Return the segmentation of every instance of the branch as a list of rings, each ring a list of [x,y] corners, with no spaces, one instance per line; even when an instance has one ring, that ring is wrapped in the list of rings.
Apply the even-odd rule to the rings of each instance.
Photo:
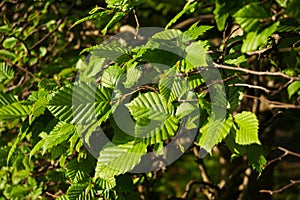
[[[262,97],[258,97],[246,94],[242,95],[245,97],[246,97],[259,100],[268,104],[267,106],[271,108],[271,109],[275,108],[286,109],[300,109],[300,105],[289,104],[276,101],[271,101],[266,99]]]
[[[299,184],[300,184],[300,180],[290,180],[290,183],[279,189],[275,190],[260,190],[261,193],[269,193],[271,195],[280,193],[284,191],[285,190],[286,190],[294,185]]]
[[[189,18],[173,26],[172,28],[179,29],[181,29],[200,20],[210,19],[214,19],[214,15],[212,14],[205,14],[207,15],[202,15],[195,17]]]
[[[240,83],[235,83],[237,84],[231,84],[227,86],[238,86],[251,88],[258,89],[265,91],[266,93],[270,93],[275,91],[272,91],[264,87],[260,86],[253,85]]]
[[[186,186],[185,191],[181,196],[182,199],[187,199],[188,196],[191,191],[193,185],[197,184],[206,186],[206,187],[216,190],[218,192],[220,192],[221,191],[219,187],[210,183],[209,183],[202,181],[197,181],[191,180],[191,182],[190,180]]]
[[[211,181],[208,174],[207,169],[203,161],[200,157],[199,155],[199,151],[196,145],[193,149],[194,155],[195,155],[197,159],[198,157],[197,161],[198,165],[199,163],[199,169],[201,173],[202,178],[204,182],[211,183]]]
[[[284,153],[280,156],[276,158],[269,161],[268,162],[266,165],[267,166],[277,161],[280,161],[281,160],[288,155],[290,155],[300,158],[300,154],[289,150],[282,147],[278,147],[277,149],[283,151]]]
[[[264,72],[251,70],[243,68],[228,66],[220,64],[214,63],[213,62],[213,67],[219,68],[222,69],[230,70],[235,71],[240,71],[245,73],[248,74],[256,75],[261,76],[280,76],[287,79],[296,81],[300,81],[300,77],[295,77],[289,76],[283,73],[279,72]]]

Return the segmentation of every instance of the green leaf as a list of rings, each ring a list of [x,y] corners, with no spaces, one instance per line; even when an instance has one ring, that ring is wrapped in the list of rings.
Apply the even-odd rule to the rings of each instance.
[[[15,186],[8,185],[5,189],[3,193],[6,198],[11,199],[20,199],[26,195],[31,189],[31,187],[29,186],[23,185],[25,186],[19,185],[13,185]]]
[[[289,0],[276,0],[276,2],[277,2],[279,6],[286,8],[288,1]]]
[[[101,78],[102,85],[105,87],[110,88],[115,88],[121,76],[123,75],[124,71],[124,70],[117,65],[115,65],[107,68],[104,72]]]
[[[222,141],[230,132],[231,128],[233,124],[233,121],[231,116],[230,116],[225,120],[220,119],[216,120],[210,118],[207,124],[202,127],[201,126],[200,133],[201,133],[200,138],[198,143],[200,147],[200,148],[204,149],[208,154],[214,146]]]
[[[93,184],[88,182],[84,182],[82,183],[78,183],[74,184],[69,187],[67,192],[68,198],[70,200],[87,199],[95,199],[96,194],[96,190],[93,188]]]
[[[108,29],[111,27],[121,19],[125,16],[126,16],[126,13],[124,12],[116,12],[110,21],[109,21],[101,32],[105,35],[106,34]]]
[[[216,23],[219,31],[223,31],[225,27],[226,21],[229,15],[229,13],[224,11],[227,9],[225,9],[227,5],[227,2],[222,2],[222,4],[220,0],[217,0],[216,3],[216,7],[214,11]]]
[[[8,93],[4,93],[0,92],[0,107],[5,105],[9,105],[13,103],[17,102],[17,100],[12,94]]]
[[[234,116],[234,120],[236,124],[236,126],[234,126],[236,130],[235,142],[238,144],[243,145],[247,145],[255,143],[257,144],[261,144],[258,137],[258,121],[254,113],[244,111],[244,112],[238,114]]]
[[[2,25],[4,26],[0,26],[0,32],[3,33],[9,33],[11,31],[8,25]]]
[[[229,16],[236,12],[236,10],[240,8],[242,4],[241,3],[240,1],[236,1],[220,0],[216,0],[215,2],[216,6],[215,10],[212,12],[214,13],[217,26],[217,27],[219,31],[223,31],[225,27],[226,23],[227,20]]]
[[[6,38],[3,42],[3,47],[7,49],[9,49],[13,48],[17,41],[18,40],[14,37],[8,37],[10,38]]]
[[[125,87],[126,88],[130,88],[134,86],[134,84],[136,84],[142,75],[143,73],[140,66],[136,66],[138,63],[137,62],[133,64],[127,71],[126,76],[126,81],[122,83]]]
[[[194,23],[188,30],[184,32],[184,35],[188,36],[189,37],[190,37],[195,40],[200,36],[201,36],[207,31],[213,28],[213,26],[204,25],[196,26],[198,25],[198,21],[197,23]]]
[[[249,164],[252,165],[253,169],[257,171],[259,174],[259,176],[262,172],[264,168],[267,163],[267,161],[264,155],[265,155],[265,153],[262,146],[261,145],[253,144],[249,146],[247,146],[247,155]]]
[[[63,88],[56,93],[49,102],[47,107],[54,116],[63,121],[74,124],[86,124],[93,120],[97,119],[101,122],[106,120],[110,114],[111,90],[103,87],[97,86],[91,83],[79,82],[81,83],[75,83],[73,87],[69,86]]]
[[[121,144],[116,144],[111,143],[107,144],[104,148],[100,153],[97,164],[95,176],[94,178],[101,178],[109,180],[112,176],[116,175],[123,174],[133,169],[133,167],[137,165],[140,161],[142,156],[146,153],[147,147],[144,143],[136,141],[137,140],[133,140],[129,142],[124,142]]]
[[[40,133],[40,135],[39,136],[43,139],[39,141],[31,151],[30,153],[30,157],[32,157],[38,150],[42,148],[44,153],[45,152],[50,149],[52,150],[56,150],[52,148],[63,142],[67,141],[69,137],[75,133],[75,128],[73,125],[63,122],[58,122],[51,132],[48,134],[44,132]]]
[[[191,43],[189,46],[187,46],[185,50],[186,50],[187,56],[186,54],[185,59],[190,65],[191,63],[191,67],[195,68],[200,66],[203,67],[208,66],[208,63],[210,59],[203,47],[201,42],[199,41]],[[186,72],[188,72],[189,69],[188,68]]]
[[[99,58],[103,58],[112,60],[116,60],[117,59],[123,55],[128,54],[130,51],[124,46],[122,46],[118,44],[113,44],[113,43],[111,44],[106,44],[108,45],[103,44],[97,45],[83,50],[81,53],[88,51],[89,52],[94,56],[96,56],[92,59],[96,59],[95,61],[99,62]],[[102,66],[96,68],[99,70],[99,72]],[[103,64],[101,61],[101,65]],[[97,59],[98,57],[98,61]]]
[[[300,90],[300,81],[296,81],[292,83],[288,86],[287,90],[289,97],[290,100],[291,98],[294,94]]]
[[[176,133],[178,126],[178,119],[173,116],[174,112],[174,108],[172,104],[167,104],[163,96],[159,94],[152,92],[147,93],[138,95],[136,98],[126,105],[128,108],[131,114],[136,121],[135,130],[135,134],[136,136],[144,139],[145,143],[148,143],[152,144],[163,141]]]
[[[171,68],[165,72],[164,73],[163,77],[160,79],[159,84],[159,90],[163,97],[164,97],[168,104],[174,101],[174,100],[178,100],[178,99],[189,91],[189,86],[187,81],[183,76],[183,74],[176,71],[176,69],[172,68]]]
[[[257,3],[252,3],[247,5],[242,8],[237,12],[236,12],[234,16],[237,22],[242,28],[244,31],[248,32],[252,31],[256,31],[260,24],[260,20],[266,18],[270,17],[269,16],[265,9],[259,4]]]
[[[246,52],[250,52],[254,50],[255,50],[262,45],[263,45],[268,41],[268,37],[272,35],[272,33],[276,31],[277,27],[279,24],[279,22],[277,22],[272,25],[266,28],[264,28],[260,33],[258,29],[257,31],[248,33],[246,37],[243,41],[243,45],[242,46],[241,51],[245,53]]]
[[[0,82],[2,82],[4,80],[8,80],[8,81],[12,79],[14,76],[14,72],[12,68],[8,66],[5,62],[0,62]]]
[[[12,52],[4,49],[0,49],[0,57],[3,57],[12,61],[16,58],[16,55]]]
[[[187,1],[187,2],[184,7],[174,18],[170,20],[168,24],[166,25],[165,29],[167,29],[173,24],[177,22],[179,18],[183,16],[185,13],[190,12],[192,11],[192,13],[194,9],[195,10],[196,5],[197,7],[198,2],[191,3],[193,2],[191,1]]]
[[[70,29],[79,24],[86,21],[96,19],[100,19],[107,16],[112,12],[110,11],[106,10],[108,11],[99,12],[95,13],[91,13],[91,15],[83,18],[79,20],[76,21],[70,28]]]
[[[89,180],[90,178],[90,174],[93,173],[94,170],[96,165],[96,160],[90,155],[88,155],[87,158],[80,160],[79,160],[75,158],[68,162],[67,167],[67,175],[70,180],[72,184],[81,182],[85,180]],[[89,163],[88,165],[86,164]]]
[[[295,18],[298,22],[299,24],[300,22],[300,12],[298,8],[300,7],[300,2],[297,0],[290,0],[290,1],[287,6],[286,13],[291,16]]]
[[[33,104],[32,109],[32,114],[37,117],[38,116],[40,115],[45,111],[46,107],[46,106],[48,102],[46,98],[40,98]]]
[[[14,103],[7,105],[2,106],[0,112],[0,120],[14,119],[16,118],[23,117],[29,115],[32,107],[32,105],[25,102],[14,102]]]
[[[44,57],[45,56],[47,52],[47,48],[43,46],[41,47],[39,47],[39,55],[40,57]]]

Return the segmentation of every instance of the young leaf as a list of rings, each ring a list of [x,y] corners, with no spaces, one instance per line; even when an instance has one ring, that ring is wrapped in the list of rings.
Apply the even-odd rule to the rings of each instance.
[[[116,65],[115,65],[107,68],[104,72],[101,78],[102,78],[101,81],[103,86],[108,88],[112,88],[114,89],[118,82],[120,78],[123,74],[124,73],[123,69]]]
[[[12,68],[8,66],[5,62],[0,62],[0,82],[2,82],[4,80],[11,80],[14,76],[14,72]]]
[[[288,86],[287,90],[289,97],[289,99],[296,93],[300,90],[300,81],[296,81],[294,82]]]
[[[243,44],[241,50],[243,52],[249,52],[255,50],[259,47],[267,42],[268,37],[272,35],[272,33],[276,31],[277,27],[279,24],[279,22],[277,22],[264,29],[260,33],[258,29],[257,31],[248,33],[246,37],[243,41]]]
[[[260,22],[261,19],[268,18],[269,16],[267,12],[265,10],[260,4],[256,3],[252,3],[245,6],[237,12],[236,12],[234,16],[237,22],[242,28],[244,31],[248,32],[252,31],[256,31],[259,26]]]
[[[16,44],[17,40],[15,37],[8,37],[10,38],[6,38],[3,42],[3,47],[7,49],[9,49],[14,48],[12,47]]]
[[[244,112],[238,114],[234,116],[234,120],[236,124],[236,126],[234,126],[236,130],[235,142],[238,144],[243,145],[247,145],[255,143],[257,144],[261,144],[258,137],[258,121],[254,113],[244,111]]]
[[[32,105],[25,102],[13,102],[15,103],[10,103],[12,104],[2,106],[0,110],[0,120],[14,119],[17,118],[29,115],[32,107]]]
[[[191,3],[193,2],[191,1],[187,1],[186,5],[184,7],[174,18],[170,20],[168,24],[166,25],[165,29],[167,29],[173,24],[177,22],[180,17],[181,17],[186,13],[190,11],[195,9],[195,8],[198,3],[198,2]]]

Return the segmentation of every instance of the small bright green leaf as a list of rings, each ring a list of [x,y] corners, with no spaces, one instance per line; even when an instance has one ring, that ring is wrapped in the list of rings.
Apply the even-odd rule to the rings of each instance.
[[[240,2],[238,1],[232,1],[220,0],[216,0],[215,3],[216,3],[216,7],[214,11],[212,12],[214,13],[217,26],[217,27],[219,31],[223,31],[225,27],[227,19],[230,15],[231,14],[235,12],[240,6]]]
[[[16,57],[16,55],[12,52],[4,49],[0,49],[0,57],[2,57],[2,56],[10,60],[14,60]]]
[[[254,113],[244,111],[244,112],[238,114],[234,116],[234,120],[236,124],[235,129],[236,129],[236,133],[235,142],[238,144],[243,145],[247,145],[255,143],[257,144],[261,144],[258,137],[258,120],[255,115]]]
[[[197,6],[198,2],[191,3],[193,2],[191,1],[187,1],[187,2],[184,7],[174,18],[170,20],[168,24],[166,25],[165,29],[167,29],[173,24],[177,22],[180,17],[181,17],[186,13],[192,11],[190,10],[195,10],[193,9]]]
[[[2,25],[4,26],[0,26],[0,32],[3,33],[9,33],[11,31],[9,27],[6,25]]]
[[[190,37],[195,40],[200,36],[201,36],[207,31],[213,28],[213,26],[204,25],[196,26],[198,25],[198,21],[197,23],[193,24],[188,30],[184,32],[184,35],[188,36],[189,37]]]
[[[8,37],[10,38],[6,38],[3,42],[3,47],[9,49],[13,48],[17,41],[18,40],[14,37]]]
[[[111,27],[121,19],[125,16],[126,16],[126,13],[124,12],[116,12],[110,21],[109,21],[101,32],[105,35],[110,27]]]
[[[39,56],[42,57],[44,57],[45,56],[47,52],[47,48],[42,46],[43,47],[39,47],[39,52],[40,52]]]
[[[297,92],[300,90],[300,81],[296,81],[294,82],[288,86],[287,90],[289,97],[289,99]]]
[[[46,98],[41,98],[39,99],[33,104],[32,108],[32,112],[34,116],[38,116],[42,114],[45,111],[46,107],[46,106],[48,102]]]
[[[109,15],[111,11],[106,10],[106,11],[99,12],[95,13],[89,13],[92,15],[83,18],[79,20],[76,21],[70,28],[70,29],[79,24],[86,21],[96,19],[100,19]]]
[[[279,6],[286,8],[288,1],[289,0],[276,0],[276,2],[277,2]]]
[[[186,50],[187,55],[185,56],[185,60],[190,63],[193,68],[200,67],[200,66],[203,67],[208,66],[209,57],[204,49],[201,45],[202,43],[198,41],[199,42],[194,42],[187,46],[185,50]]]

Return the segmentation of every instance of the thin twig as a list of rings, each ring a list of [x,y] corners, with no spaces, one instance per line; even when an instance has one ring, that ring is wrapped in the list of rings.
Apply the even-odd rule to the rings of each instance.
[[[260,190],[261,193],[269,193],[271,195],[280,193],[286,190],[294,185],[299,184],[300,184],[300,180],[290,180],[290,183],[286,185],[279,189],[275,190]]]
[[[181,29],[200,20],[210,19],[214,19],[214,15],[212,14],[204,14],[206,15],[202,15],[195,17],[189,18],[173,26],[172,28],[179,29]]]
[[[292,155],[296,157],[300,158],[300,154],[289,150],[282,147],[278,147],[278,149],[284,152],[286,152],[290,155]]]
[[[32,77],[38,82],[40,82],[40,79],[36,77],[33,73],[29,71],[25,68],[22,67],[22,66],[14,64],[8,59],[4,58],[6,57],[1,56],[2,59],[5,60],[6,64],[7,64],[11,67],[15,66],[21,70],[22,71],[28,74]]]
[[[59,198],[59,196],[52,194],[46,191],[45,194],[51,197],[55,198]]]
[[[30,50],[32,50],[39,46],[49,37],[58,29],[61,24],[66,18],[69,13],[74,5],[74,1],[72,1],[72,3],[63,17],[59,20],[58,21],[54,29],[48,33],[42,38],[30,47]]]
[[[260,86],[247,84],[241,83],[237,83],[228,85],[229,87],[232,86],[238,86],[251,88],[258,89],[265,91],[266,93],[270,93],[275,91],[272,91],[264,87]]]
[[[291,80],[300,81],[300,77],[293,77],[280,72],[266,72],[250,70],[245,68],[234,67],[220,64],[214,63],[213,62],[213,67],[214,67],[222,69],[230,70],[235,71],[240,71],[245,73],[248,74],[256,75],[261,76],[280,76],[287,79]]]
[[[206,186],[215,190],[218,192],[220,192],[220,188],[217,186],[213,184],[202,181],[197,181],[191,180],[191,182],[190,180],[186,186],[185,191],[181,196],[182,199],[186,199],[191,191],[193,185],[197,184]]]
[[[252,96],[252,95],[245,94],[242,96],[249,98],[260,100],[260,101],[265,102],[268,104],[268,107],[272,108],[276,108],[293,109],[300,109],[300,105],[289,104],[276,101],[271,101],[261,97]]]
[[[268,166],[273,163],[281,160],[285,157],[289,155],[290,155],[300,158],[300,154],[289,150],[282,147],[277,147],[279,148],[275,148],[277,149],[284,152],[282,155],[276,158],[269,161],[267,161],[269,162],[265,165]]]

